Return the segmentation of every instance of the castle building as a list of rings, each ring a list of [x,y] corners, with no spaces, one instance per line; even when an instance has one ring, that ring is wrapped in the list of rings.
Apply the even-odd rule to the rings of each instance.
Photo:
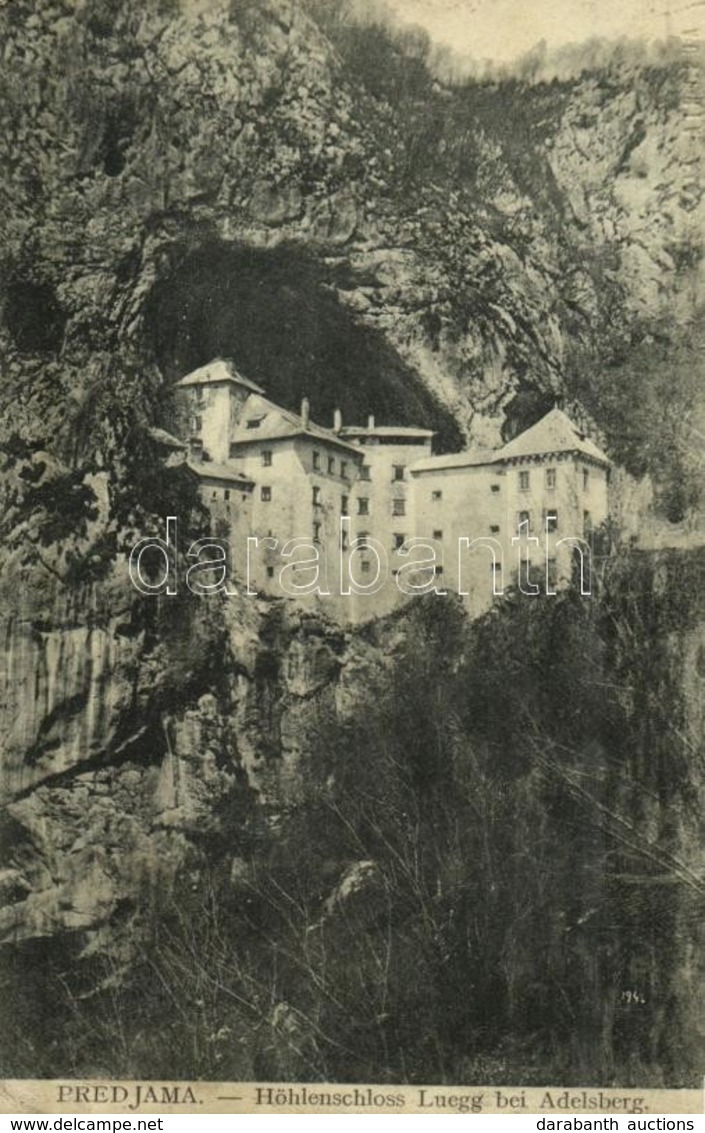
[[[340,435],[340,430],[324,428],[311,420],[308,400],[303,398],[300,415],[289,412],[260,395],[254,394],[247,399],[245,410],[231,436],[230,458],[244,474],[255,481],[250,536],[260,539],[260,545],[251,546],[249,575],[251,587],[267,592],[276,591],[281,579],[281,570],[287,567],[289,584],[304,597],[308,587],[334,597],[339,589],[337,580],[341,538],[341,518],[349,513],[351,493],[362,459],[360,453]]]
[[[252,528],[254,481],[232,466],[218,464],[214,462],[196,462],[191,459],[188,463],[189,468],[198,478],[202,500],[210,513],[213,535],[229,541],[236,523],[244,531]],[[233,565],[240,574],[246,567],[246,548],[233,547]]]
[[[242,377],[230,362],[219,359],[181,379],[176,388],[186,393],[187,403],[181,419],[187,418],[190,441],[190,465],[200,478],[202,499],[210,509],[213,496],[213,468],[222,476],[223,466],[252,487],[249,507],[232,509],[228,536],[221,527],[218,534],[230,541],[233,567],[252,592],[297,594],[302,600],[320,593],[334,602],[339,592],[338,580],[341,548],[341,517],[349,514],[352,487],[358,476],[363,454],[342,436],[339,414],[331,430],[312,422],[308,401],[304,397],[299,416],[268,400],[259,386]]]
[[[528,594],[554,592],[571,580],[577,555],[589,586],[590,533],[608,518],[609,458],[557,407],[501,448],[432,455],[432,429],[377,425],[371,416],[365,426],[344,425],[338,410],[331,429],[314,422],[305,397],[298,415],[275,404],[227,360],[217,359],[177,382],[181,402],[179,429],[188,439],[188,461],[213,520],[213,532],[231,543],[231,566],[252,593],[291,597],[317,604],[338,620],[356,622],[389,612],[409,595],[430,590],[460,592],[473,616],[484,611],[511,586]]]
[[[231,437],[239,422],[245,402],[253,394],[263,395],[264,391],[257,385],[241,375],[230,361],[218,359],[186,375],[176,384],[176,388],[185,395],[180,400],[179,431],[187,435],[191,457],[197,460],[205,459],[224,465],[230,460]]]
[[[375,613],[386,612],[399,602],[399,591],[395,585],[389,585],[407,560],[402,551],[403,546],[416,534],[415,496],[411,470],[418,461],[431,455],[433,431],[421,428],[376,425],[371,415],[366,426],[349,426],[341,428],[341,434],[355,446],[363,456],[351,497],[351,547],[357,551],[351,568],[362,584],[373,584],[377,571],[384,572],[388,583],[373,595],[361,596],[358,605],[362,611],[373,601]]]
[[[543,590],[550,592],[571,580],[576,553],[587,585],[591,532],[608,518],[609,459],[560,409],[554,408],[534,425],[499,449],[433,456],[417,463],[410,471],[415,482],[417,534],[451,549],[443,555],[443,579],[448,588],[464,595],[471,612],[480,613],[509,586],[518,586],[528,595]]]

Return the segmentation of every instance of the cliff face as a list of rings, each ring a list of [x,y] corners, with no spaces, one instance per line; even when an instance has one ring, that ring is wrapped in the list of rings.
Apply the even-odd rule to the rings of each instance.
[[[695,1080],[702,1059],[701,688],[705,639],[701,553],[670,552],[616,559],[593,600],[570,595],[534,604],[516,599],[469,626],[455,600],[431,598],[349,637],[312,616],[268,604],[201,602],[197,610],[139,611],[84,633],[71,615],[36,643],[35,696],[24,695],[23,720],[43,722],[24,765],[4,769],[2,938],[9,1019],[3,1060],[13,1073],[163,1075],[381,1080],[544,1081],[547,1073],[564,1084],[685,1085]],[[46,1010],[67,1012],[66,1043],[48,1047],[27,1020],[35,995]],[[67,664],[59,673],[40,660],[62,648]],[[11,634],[13,657],[28,649],[20,624]],[[575,999],[570,1015],[550,992],[557,985]],[[93,746],[86,721],[97,717],[105,725]],[[100,683],[104,652],[113,657],[110,681]]]
[[[675,381],[668,345],[690,335],[698,313],[702,210],[697,154],[687,127],[686,92],[699,75],[678,57],[661,66],[616,62],[561,83],[441,86],[420,60],[374,28],[341,29],[286,0],[199,3],[15,0],[0,11],[3,227],[0,305],[2,493],[0,702],[4,820],[0,937],[18,970],[46,960],[58,987],[69,971],[74,994],[107,987],[133,969],[157,906],[200,913],[191,896],[214,863],[238,897],[257,889],[259,926],[285,930],[254,884],[262,862],[296,861],[311,971],[325,964],[320,925],[340,952],[349,922],[380,944],[390,891],[406,877],[388,923],[414,928],[390,989],[380,987],[372,1031],[378,1063],[358,1062],[360,1080],[404,1071],[383,1061],[386,1048],[404,1049],[405,963],[420,963],[438,997],[472,971],[475,1017],[456,1021],[466,1049],[499,987],[509,1030],[531,1015],[532,957],[492,934],[459,897],[503,893],[519,920],[521,905],[489,848],[427,846],[423,891],[403,888],[412,872],[407,857],[385,862],[385,829],[340,829],[341,781],[374,798],[374,778],[353,779],[382,727],[404,730],[404,719],[377,717],[379,689],[402,693],[405,670],[428,645],[415,613],[353,635],[283,606],[236,597],[224,602],[142,599],[126,577],[125,552],[168,513],[187,517],[195,536],[202,521],[191,488],[158,467],[143,426],[171,424],[171,381],[216,354],[229,355],[276,399],[293,406],[307,392],[321,420],[339,404],[348,422],[375,411],[379,421],[433,425],[446,448],[468,437],[495,442],[561,394],[581,397],[603,431],[632,456],[653,444],[657,415],[668,401],[677,453],[683,401],[697,425],[701,392],[690,355],[679,361],[696,388]],[[623,796],[626,813],[668,854],[692,856],[695,835],[687,809],[669,827],[667,750],[657,748],[661,779],[653,783],[649,726],[659,731],[658,688],[641,678],[644,607],[624,602],[606,680],[618,673],[641,705],[620,704],[631,728],[641,711],[647,724],[629,753],[631,775],[646,780],[652,803]],[[444,777],[440,749],[459,776],[451,785],[473,830],[478,816],[468,782],[489,782],[478,827],[503,840],[492,780],[430,668],[414,674],[449,710],[437,737],[424,733],[413,785],[389,781],[400,830],[423,827],[421,801]],[[574,936],[588,907],[559,909],[543,942],[567,986],[589,976],[601,1007],[590,1034],[618,1034],[603,1061],[583,1049],[574,1061],[596,1075],[615,1060],[653,1065],[659,1052],[636,1052],[633,1021],[619,1017],[619,977],[589,967],[590,937],[562,960],[567,916]],[[227,1063],[231,1076],[342,1073],[319,1049],[295,1066],[291,1049],[313,1050],[313,1031],[296,1032],[311,988],[289,971],[275,1008],[268,986],[249,1001],[268,1018],[269,1048],[238,1020],[260,1060]],[[652,626],[670,697],[677,690],[687,741],[698,751],[702,615],[669,559],[676,620]],[[652,943],[654,956],[678,939],[676,974],[662,993],[678,1003],[683,1032],[696,1029],[687,1004],[697,981],[689,905],[674,901],[667,936]],[[454,647],[430,653],[451,684],[459,672],[471,687],[482,667],[465,669],[472,645],[451,620]],[[542,831],[544,798],[524,766],[507,821],[531,837],[518,818],[525,802]],[[633,346],[655,355],[661,367],[634,415],[635,378],[623,361]],[[503,1075],[502,1064],[464,1063],[454,1051],[455,1073]],[[462,873],[460,849],[489,855],[469,881]],[[649,957],[639,950],[633,973],[623,949],[620,974],[638,979]],[[634,470],[671,475],[662,444],[657,459]],[[477,942],[486,938],[503,958],[503,975]],[[198,1072],[222,1073],[214,1046]],[[432,813],[439,827],[457,827],[444,805]],[[507,750],[522,767],[523,747],[514,734]],[[48,1054],[47,1072],[69,1064]],[[640,905],[628,940],[638,941]],[[86,1071],[85,1050],[70,1069]]]
[[[132,907],[143,886],[173,886],[190,859],[196,860],[209,842],[235,856],[254,811],[274,812],[297,803],[316,767],[307,765],[308,738],[320,712],[334,713],[346,699],[340,674],[347,649],[343,634],[316,618],[245,598],[190,604],[178,598],[157,603],[132,594],[126,573],[109,584],[83,588],[69,600],[39,577],[43,603],[24,601],[7,621],[0,679],[3,730],[2,781],[3,820],[6,825],[0,930],[4,944],[74,932],[78,949],[104,944],[120,953],[133,927],[129,922],[103,937],[120,906]]]
[[[89,0],[80,4],[14,4],[4,12],[3,116],[6,178],[2,347],[7,372],[2,413],[8,426],[34,438],[48,419],[66,443],[75,428],[90,449],[82,407],[103,407],[134,364],[138,373],[128,392],[143,399],[188,366],[228,351],[282,401],[298,398],[304,382],[324,415],[340,400],[348,415],[372,409],[398,419],[431,418],[450,444],[459,440],[453,420],[494,436],[517,389],[562,393],[578,346],[604,365],[629,339],[640,319],[687,322],[697,302],[702,212],[697,148],[686,112],[699,69],[677,58],[659,67],[623,63],[564,82],[528,87],[520,82],[445,90],[424,68],[368,28],[333,43],[298,2],[115,5]],[[60,422],[52,410],[60,398],[70,408]],[[323,322],[329,347],[317,340]]]

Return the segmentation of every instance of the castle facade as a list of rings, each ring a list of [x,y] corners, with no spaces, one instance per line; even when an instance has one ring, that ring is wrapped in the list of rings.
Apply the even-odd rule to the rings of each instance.
[[[527,595],[556,592],[573,578],[577,562],[584,591],[588,586],[592,531],[607,519],[610,460],[558,407],[501,448],[435,455],[431,429],[376,424],[371,416],[365,425],[344,425],[338,410],[329,429],[313,421],[306,398],[298,415],[268,400],[263,389],[241,375],[230,361],[217,359],[182,378],[176,385],[181,404],[179,428],[187,459],[212,518],[214,534],[230,543],[233,571],[247,581],[248,591],[318,604],[338,620],[356,622],[387,613],[413,594],[451,590],[461,594],[472,615],[482,613],[510,587],[518,587]]]

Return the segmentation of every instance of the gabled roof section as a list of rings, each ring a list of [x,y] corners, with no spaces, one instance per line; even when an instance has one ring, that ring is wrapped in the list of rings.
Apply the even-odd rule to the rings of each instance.
[[[342,449],[358,457],[362,455],[359,448],[350,444],[335,432],[318,425],[311,421],[305,427],[300,416],[275,404],[263,396],[252,395],[248,399],[242,411],[239,423],[232,436],[232,442],[236,444],[256,443],[263,441],[272,441],[305,436]]]
[[[165,447],[177,450],[186,450],[187,445],[176,437],[160,427],[152,426],[147,428],[148,436],[158,444]]]
[[[198,462],[188,461],[188,468],[200,478],[205,479],[216,479],[244,487],[254,487],[254,481],[239,470],[230,466],[209,461]]]
[[[241,374],[230,359],[217,358],[183,377],[176,383],[177,387],[189,387],[202,385],[219,384],[225,382],[230,382],[241,386],[252,392],[260,394],[264,393],[263,389],[255,383]]]
[[[561,409],[554,408],[538,422],[499,449],[481,449],[469,450],[459,453],[427,457],[416,462],[409,468],[413,474],[457,468],[497,465],[515,460],[556,453],[579,453],[595,462],[608,466],[611,462],[604,452],[579,429]]]
[[[438,471],[449,469],[492,465],[501,461],[497,450],[485,449],[487,450],[469,450],[458,453],[443,454],[421,459],[410,466],[410,471],[413,475],[418,473]]]
[[[536,423],[500,449],[496,454],[496,459],[505,461],[545,454],[567,452],[577,452],[605,466],[611,463],[605,453],[578,428],[563,411],[556,407]]]

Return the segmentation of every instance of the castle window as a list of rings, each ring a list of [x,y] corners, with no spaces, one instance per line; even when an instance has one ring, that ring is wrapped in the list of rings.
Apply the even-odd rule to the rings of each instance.
[[[346,517],[349,513],[349,499],[348,495],[341,495],[341,515]]]
[[[369,499],[365,497],[360,497],[357,502],[358,504],[358,515],[369,515]]]
[[[230,490],[228,489],[224,489],[223,495],[225,500],[229,500],[230,498]]]
[[[247,429],[250,430],[259,428],[263,419],[264,419],[264,415],[258,416],[247,419],[246,426]]]
[[[405,507],[405,500],[397,498],[392,500],[392,514],[395,516],[403,516],[406,514]]]
[[[531,530],[531,515],[529,511],[523,510],[518,513],[517,522],[518,533],[521,535],[529,534]]]
[[[444,571],[444,569],[442,565],[438,564],[436,565],[435,566],[435,576],[439,576],[443,575]]]
[[[193,433],[200,433],[202,426],[202,416],[192,416],[190,420],[190,428]]]
[[[274,577],[274,567],[269,565],[266,569],[267,577],[270,578],[270,579]]]
[[[405,466],[401,465],[393,465],[393,481],[400,481],[404,480]]]
[[[393,536],[393,548],[398,551],[403,545],[405,541],[405,535],[401,533],[395,533]]]
[[[494,525],[490,525],[490,529],[491,533],[495,534],[499,533],[500,529],[500,526],[496,524],[492,524]]]
[[[359,532],[357,537],[358,547],[361,549],[367,546],[368,532]]]
[[[525,491],[529,490],[530,484],[530,474],[528,470],[523,470],[519,472],[519,488],[521,491]]]
[[[583,533],[585,537],[589,536],[592,532],[592,519],[590,511],[583,511]]]
[[[330,456],[328,458],[327,466],[328,474],[333,475],[335,468],[335,458]]]
[[[341,549],[344,551],[348,549],[348,531],[344,528],[341,532]]]
[[[360,564],[361,570],[364,573],[369,573],[370,571],[371,565],[369,560],[362,560]]]
[[[313,506],[320,506],[321,501],[320,498],[320,488],[314,485],[312,489],[312,502]]]
[[[272,498],[272,490],[270,486],[262,486],[261,488],[260,497],[263,502],[270,502]]]
[[[212,495],[212,499],[217,499],[217,494],[218,496],[217,490],[213,490]]]
[[[360,466],[359,476],[360,480],[369,481],[371,478],[371,474],[370,465],[364,464]]]
[[[439,529],[433,531],[433,538],[438,541],[441,541],[443,538],[443,531]]]
[[[500,489],[500,485],[494,482],[491,486],[491,492],[494,493],[499,493]]]
[[[442,498],[442,490],[434,490],[431,494],[431,499],[434,501],[440,501]]]
[[[312,454],[312,465],[314,470],[319,470],[320,466],[320,453],[314,450]]]
[[[547,533],[554,533],[558,530],[557,513],[552,511],[548,512],[544,511],[544,525]]]
[[[262,462],[262,466],[267,467],[272,466],[273,458],[273,454],[271,450],[263,450],[261,453]]]
[[[347,462],[341,460],[340,470],[340,474],[342,478],[347,478]]]
[[[545,482],[547,490],[553,490],[556,486],[556,471],[553,467],[545,470]]]
[[[589,469],[584,467],[582,472],[583,480],[583,490],[588,490],[589,486]]]
[[[547,561],[547,581],[549,586],[555,586],[557,579],[557,566],[555,558],[549,558]]]
[[[313,539],[314,543],[320,543],[321,522],[314,522],[313,527]]]

